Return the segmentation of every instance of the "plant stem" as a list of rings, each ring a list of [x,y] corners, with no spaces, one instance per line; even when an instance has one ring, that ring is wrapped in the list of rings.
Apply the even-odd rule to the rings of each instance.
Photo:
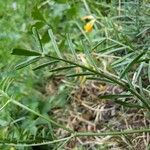
[[[45,141],[44,143],[44,141],[40,143],[36,143],[37,141],[30,140],[26,141],[10,141],[3,139],[4,140],[0,140],[0,145],[15,146],[19,147],[17,146],[21,147],[19,146],[24,147],[39,146],[53,144],[65,141],[69,139],[69,141],[71,137],[67,137],[65,138],[64,138],[56,140],[50,141]]]
[[[62,125],[47,117],[40,114],[41,113],[36,112],[33,110],[22,104],[15,100],[11,99],[11,101],[10,102],[24,109],[25,109],[30,112],[38,116],[51,123],[54,125],[56,125],[56,126],[61,128],[69,132],[69,133],[73,133],[73,130],[70,129],[65,127]]]
[[[119,85],[125,89],[129,91],[134,95],[144,104],[146,108],[150,111],[150,107],[149,105],[141,95],[134,90],[136,89],[131,89],[128,83],[123,80],[122,80],[118,78],[116,78],[107,74],[106,73],[101,71],[99,72],[90,68],[87,67],[83,65],[81,65],[77,63],[67,60],[66,60],[62,58],[58,58],[53,56],[48,55],[44,55],[47,57],[58,60],[74,65],[78,67],[80,67],[91,72],[96,74],[109,80],[114,82],[115,83]]]
[[[111,135],[115,136],[127,134],[141,133],[146,132],[150,132],[150,128],[146,129],[144,129],[130,130],[118,131],[104,132],[97,133],[89,132],[79,132],[75,133],[75,136],[79,137],[80,136],[106,136]]]
[[[116,131],[106,132],[101,133],[103,132],[99,133],[87,132],[76,132],[72,133],[72,135],[68,137],[56,140],[51,141],[47,141],[40,143],[34,143],[37,142],[32,140],[30,141],[31,140],[27,141],[9,141],[7,140],[8,141],[4,140],[6,139],[0,140],[0,145],[5,145],[3,144],[10,146],[20,146],[25,147],[36,146],[47,145],[56,143],[70,140],[71,138],[85,136],[107,136],[109,135],[116,136],[128,134],[133,134],[137,133],[150,132],[150,128],[146,129],[142,129],[134,130]],[[28,143],[29,142],[31,143]]]

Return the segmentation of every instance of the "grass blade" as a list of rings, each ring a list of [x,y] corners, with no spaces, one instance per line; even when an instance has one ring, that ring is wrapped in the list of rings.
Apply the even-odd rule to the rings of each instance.
[[[70,74],[65,77],[75,77],[82,76],[95,75],[89,72],[87,73],[83,73],[71,74]]]
[[[43,48],[41,41],[40,36],[35,26],[34,28],[33,26],[32,31],[36,41],[39,45],[40,51],[43,52],[44,51]]]
[[[147,99],[145,94],[143,90],[142,80],[140,76],[139,81],[139,85],[140,93],[143,98],[143,100],[144,98],[146,102],[150,104],[150,101]]]
[[[97,43],[92,49],[92,52],[94,50],[104,42],[106,41],[106,38],[104,38],[104,39]]]
[[[35,58],[31,58],[21,63],[16,66],[15,67],[16,70],[18,70],[23,68],[39,60],[41,57],[33,57]]]
[[[118,44],[114,44],[112,45],[107,47],[101,50],[97,51],[98,52],[106,52],[106,51],[111,49],[117,47]]]
[[[109,95],[105,95],[99,96],[99,98],[104,99],[109,99],[114,101],[114,102],[119,104],[125,107],[135,108],[139,108],[140,109],[145,107],[142,106],[137,104],[129,103],[125,101],[117,100],[119,98],[129,98],[134,96],[130,94],[119,94],[121,95],[115,94],[111,94]]]
[[[52,44],[56,53],[57,54],[59,58],[63,58],[57,45],[54,34],[53,33],[51,28],[50,30],[49,28],[48,33],[52,42]]]
[[[142,108],[146,108],[140,105],[131,103],[126,103],[128,102],[117,100],[115,100],[113,101],[125,107],[136,108],[141,109]]]
[[[67,34],[67,41],[70,49],[73,55],[75,60],[77,60],[77,56],[75,50],[73,46],[73,44],[70,38],[70,36],[71,35]]]
[[[142,57],[145,53],[145,51],[144,51],[141,53],[130,62],[121,74],[120,77],[121,78],[123,78],[128,71],[129,73],[130,68]]]
[[[82,42],[84,52],[86,56],[87,60],[91,67],[94,67],[97,71],[98,69],[98,68],[96,64],[89,51],[87,46]]]
[[[63,70],[74,68],[77,67],[75,65],[71,65],[69,66],[61,67],[50,70],[50,72],[60,71]]]
[[[56,63],[60,61],[56,60],[54,61],[52,61],[44,63],[32,69],[34,70],[34,71],[48,66]]]
[[[149,84],[150,82],[150,62],[149,60],[148,69],[148,74]]]
[[[134,50],[131,48],[131,47],[124,44],[120,42],[110,38],[106,39],[112,42],[122,46],[132,51]]]
[[[134,95],[128,94],[112,94],[108,95],[104,95],[98,97],[100,98],[105,99],[110,99],[123,98],[132,97]]]

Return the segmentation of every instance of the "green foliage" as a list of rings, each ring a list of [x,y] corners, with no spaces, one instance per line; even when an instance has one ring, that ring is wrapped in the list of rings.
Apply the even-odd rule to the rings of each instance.
[[[5,2],[0,2],[0,24],[3,32],[0,33],[0,49],[1,47],[0,56],[1,62],[0,67],[1,71],[0,76],[1,80],[0,87],[0,107],[1,114],[0,123],[1,127],[0,132],[0,145],[6,144],[10,149],[14,146],[24,147],[21,149],[26,149],[25,147],[39,146],[48,145],[47,149],[60,149],[70,140],[74,137],[83,136],[95,136],[120,135],[146,132],[150,129],[133,130],[120,132],[116,131],[101,133],[77,133],[59,123],[55,118],[51,112],[56,108],[66,108],[71,102],[68,98],[73,87],[80,84],[78,77],[84,77],[88,79],[104,81],[111,85],[117,85],[123,89],[122,93],[114,95],[114,94],[99,96],[102,99],[110,99],[123,107],[144,109],[150,112],[150,58],[150,38],[149,34],[150,24],[149,13],[150,11],[148,1],[140,1],[134,2],[123,1],[120,5],[119,1],[94,1],[86,0],[80,1],[70,0],[44,1],[40,0],[36,1],[15,1],[9,0]],[[62,75],[65,80],[65,84],[61,84],[57,90],[57,94],[48,96],[44,93],[46,85],[44,80],[48,81],[50,77]],[[83,27],[86,23],[86,19],[83,22],[81,18],[88,15],[92,15],[95,20],[93,32],[86,33]],[[57,128],[61,128],[68,132],[68,136],[59,140],[54,133]],[[130,97],[136,100],[134,104],[127,101]],[[77,68],[80,70],[78,73]]]

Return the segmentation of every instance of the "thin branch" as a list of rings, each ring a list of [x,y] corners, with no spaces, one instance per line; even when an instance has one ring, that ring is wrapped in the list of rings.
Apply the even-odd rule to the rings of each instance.
[[[109,136],[107,135],[117,136],[127,134],[133,134],[137,133],[150,132],[150,128],[146,128],[148,129],[140,129],[132,130],[134,129],[130,130],[118,131],[104,132],[97,133],[89,132],[79,132],[75,133],[76,138],[77,137],[82,136]]]
[[[55,56],[45,55],[45,57],[47,57],[58,60],[74,65],[78,66],[79,67],[89,71],[95,74],[96,75],[100,75],[98,76],[103,77],[119,85],[128,91],[129,91],[141,101],[146,107],[150,112],[150,107],[146,100],[134,89],[130,88],[130,85],[125,81],[121,79],[117,78],[115,78],[115,77],[108,74],[107,74],[101,70],[101,71],[98,72],[97,70],[93,70],[93,69],[77,63],[61,58],[53,57]]]

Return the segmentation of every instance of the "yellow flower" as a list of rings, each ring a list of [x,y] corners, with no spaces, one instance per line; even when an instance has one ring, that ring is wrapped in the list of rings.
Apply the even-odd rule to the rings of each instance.
[[[92,20],[85,25],[84,28],[85,32],[91,32],[93,30],[93,26],[95,21],[95,19]]]
[[[91,15],[86,16],[82,17],[82,20],[87,20],[88,21],[84,26],[85,33],[86,32],[91,32],[93,30],[94,22],[97,20]]]

